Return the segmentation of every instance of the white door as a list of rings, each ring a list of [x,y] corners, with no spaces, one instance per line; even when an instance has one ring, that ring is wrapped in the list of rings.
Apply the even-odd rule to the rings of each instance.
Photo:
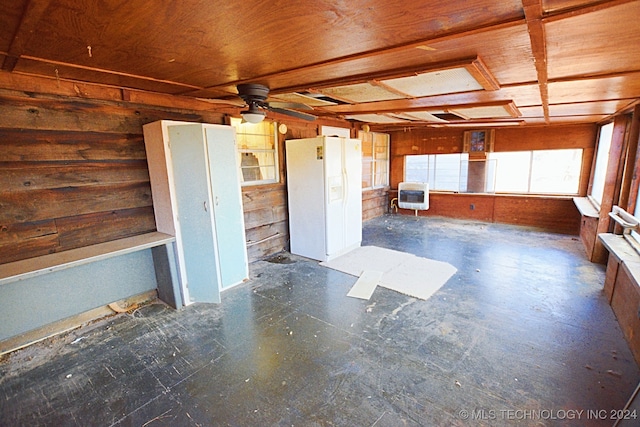
[[[326,231],[325,235],[326,241],[325,246],[328,257],[341,250],[345,247],[344,201],[345,199],[345,178],[343,168],[343,138],[326,137],[324,147],[324,168],[325,190],[326,222],[325,227]]]

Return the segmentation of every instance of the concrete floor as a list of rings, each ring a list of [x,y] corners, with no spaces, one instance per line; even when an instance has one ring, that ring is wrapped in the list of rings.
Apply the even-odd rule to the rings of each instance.
[[[71,426],[440,426],[513,425],[536,426],[612,426],[610,410],[622,408],[640,380],[640,373],[602,292],[604,267],[587,262],[577,237],[541,233],[511,226],[392,215],[365,222],[363,244],[381,246],[451,263],[459,270],[431,299],[422,302],[379,286],[369,302],[345,296],[357,278],[320,266],[317,262],[285,253],[250,265],[251,281],[224,293],[222,305],[195,304],[178,312],[158,303],[107,319],[14,353],[0,362],[0,426],[66,425]]]

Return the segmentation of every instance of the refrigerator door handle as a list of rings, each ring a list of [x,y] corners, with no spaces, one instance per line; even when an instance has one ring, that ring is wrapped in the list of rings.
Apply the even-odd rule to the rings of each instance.
[[[345,169],[343,169],[342,172],[343,185],[342,186],[342,195],[343,205],[346,206],[346,202],[349,191],[348,184],[349,186],[347,173]]]
[[[348,211],[347,207],[348,205],[348,201],[347,197],[349,197],[349,179],[347,172],[344,167],[342,171],[343,181],[343,191],[342,208],[342,212],[343,222],[345,229],[342,234],[343,246],[345,246],[347,241],[347,231],[346,229],[349,225],[347,220],[348,216]]]

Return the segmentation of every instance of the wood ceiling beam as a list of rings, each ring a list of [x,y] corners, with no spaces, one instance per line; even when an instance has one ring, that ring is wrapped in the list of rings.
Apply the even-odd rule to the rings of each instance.
[[[19,59],[24,52],[26,47],[36,28],[52,0],[35,1],[37,0],[28,0],[18,26],[17,27],[3,63],[1,69],[9,72],[13,71]]]
[[[367,110],[345,111],[341,111],[340,114],[345,116],[350,115],[377,114],[393,113],[397,114],[410,112],[427,111],[465,109],[465,108],[486,107],[500,106],[508,110],[515,117],[519,116],[517,109],[511,111],[511,107],[515,108],[515,104],[510,100],[498,100],[500,101],[475,102],[441,103],[436,102],[429,105],[424,105],[404,106],[390,104],[390,106],[386,108],[380,108]],[[326,111],[330,110],[330,107],[325,108]]]
[[[366,102],[355,104],[345,104],[320,107],[316,109],[339,115],[374,113],[380,111],[389,112],[393,112],[414,110],[416,111],[441,108],[445,106],[458,105],[487,105],[511,102],[516,97],[514,91],[524,90],[528,92],[537,90],[537,82],[533,81],[522,84],[508,85],[502,86],[511,96],[501,92],[480,90],[478,91],[428,96],[416,98],[400,99]],[[520,102],[518,108],[536,106],[540,106],[537,95],[534,101],[527,103]]]
[[[572,9],[549,13],[544,15],[542,19],[544,23],[557,21],[581,15],[600,11],[608,8],[638,1],[636,0],[605,0],[585,6],[580,6]]]
[[[423,64],[396,69],[384,70],[378,73],[369,73],[342,77],[309,84],[294,85],[271,90],[270,93],[275,95],[286,93],[304,91],[321,92],[322,89],[339,86],[343,86],[395,78],[407,77],[427,72],[432,72],[446,70],[454,68],[465,68],[474,76],[479,75],[482,80],[481,83],[486,90],[494,90],[495,86],[499,87],[495,79],[486,68],[479,57],[474,57],[451,61]],[[408,98],[409,95],[398,93]]]
[[[58,66],[84,70],[94,72],[120,76],[146,81],[171,85],[179,87],[200,90],[199,86],[190,85],[169,80],[157,79],[152,77],[142,76],[134,74],[92,67],[76,64],[72,64],[60,61],[56,61],[52,60],[24,55],[21,55],[22,58],[30,60]]]
[[[582,81],[597,80],[609,78],[626,77],[633,77],[634,74],[638,74],[640,78],[640,69],[632,70],[616,72],[610,73],[611,72],[603,73],[597,73],[585,75],[576,75],[552,79],[548,79],[548,83],[556,83],[573,82]]]
[[[549,106],[548,79],[546,41],[545,28],[542,21],[543,9],[541,0],[523,0],[523,6],[529,34],[531,42],[531,46],[538,78],[538,81],[542,104],[545,122],[550,123]]]

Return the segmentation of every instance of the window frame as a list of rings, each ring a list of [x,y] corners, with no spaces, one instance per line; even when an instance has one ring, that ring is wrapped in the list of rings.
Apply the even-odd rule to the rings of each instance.
[[[236,150],[238,154],[237,161],[240,173],[241,187],[251,187],[256,186],[277,184],[281,182],[279,159],[279,138],[277,129],[278,123],[274,121],[265,121],[258,124],[263,126],[268,123],[270,127],[271,132],[268,136],[273,139],[273,148],[269,149],[249,148],[241,148],[238,135],[243,135],[248,136],[252,135],[267,136],[264,134],[241,132],[240,125],[253,126],[249,123],[244,123],[238,118],[230,118],[230,125],[235,128],[237,145]],[[248,153],[264,153],[273,155],[273,165],[268,165],[264,166],[258,165],[259,169],[268,168],[272,169],[274,178],[270,178],[255,180],[251,180],[245,181],[244,176],[244,170],[247,168],[242,166],[241,161],[242,155]]]
[[[385,188],[389,186],[390,180],[389,171],[390,173],[390,134],[374,132],[365,132],[359,129],[358,134],[358,138],[361,142],[362,160],[363,164],[362,181],[365,182],[364,175],[369,169],[371,174],[367,178],[372,185],[368,187],[362,186],[363,191]],[[386,146],[384,152],[384,158],[380,159],[376,159],[376,138],[384,137]],[[371,157],[365,157],[365,144],[370,143],[371,153]],[[376,185],[376,178],[380,176],[384,176],[383,183]],[[364,165],[369,165],[372,167],[368,168]]]
[[[613,140],[613,135],[615,126],[614,121],[610,121],[610,122],[602,124],[598,130],[598,140],[593,161],[591,179],[587,196],[589,200],[598,211],[600,211],[605,186],[607,173]],[[608,130],[610,125],[609,137],[607,143],[607,154],[605,159],[601,158],[601,152],[603,131],[606,126]],[[602,181],[602,192],[599,199],[593,196],[594,185],[601,177]],[[597,183],[599,184],[596,188],[600,188],[600,182]]]
[[[462,177],[468,176],[469,170],[465,175],[461,169],[465,163],[469,166],[470,162],[479,161],[478,159],[464,158],[465,153],[461,153],[405,155],[403,178],[406,182],[407,178],[408,163],[407,158],[417,156],[425,156],[427,160],[426,178],[430,185],[430,191],[439,192],[444,192],[484,194],[529,195],[535,195],[567,197],[574,197],[578,195],[580,190],[580,173],[582,169],[582,164],[584,149],[580,148],[565,149],[523,150],[508,152],[489,153],[486,159],[481,160],[486,162],[495,162],[493,165],[493,185],[491,181],[491,176],[486,176],[485,191],[469,191],[469,186],[468,182],[462,182]],[[561,151],[570,151],[568,150],[576,151],[575,155],[580,159],[580,166],[577,171],[578,175],[576,185],[575,192],[555,192],[531,191],[534,175],[540,171],[533,166],[540,166],[535,162],[536,152]],[[499,190],[498,185],[498,180],[500,163],[496,157],[500,157],[502,153],[517,153],[522,155],[525,159],[528,167],[526,173],[526,191],[511,191]],[[459,177],[458,190],[444,189],[439,189],[437,181],[431,182],[437,173],[438,156],[449,156],[453,155],[459,155],[460,170]],[[493,190],[494,191],[487,190],[487,182]],[[435,170],[431,172],[432,165]]]

